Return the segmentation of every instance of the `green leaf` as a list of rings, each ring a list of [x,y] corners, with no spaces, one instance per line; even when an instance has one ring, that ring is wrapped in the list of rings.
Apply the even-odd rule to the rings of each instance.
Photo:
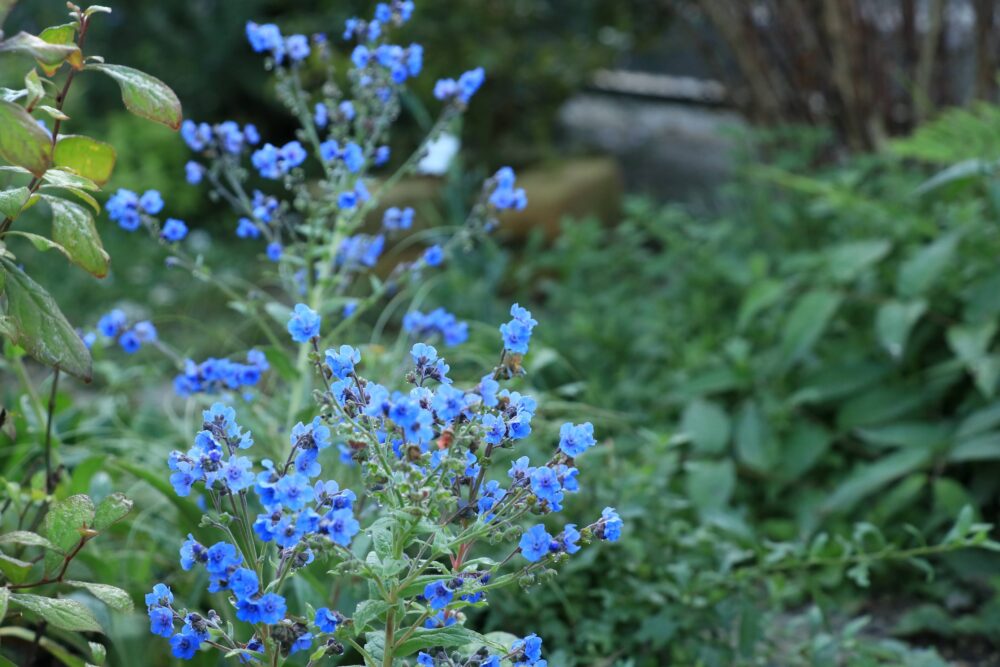
[[[915,297],[921,295],[931,288],[944,273],[954,257],[960,237],[955,232],[944,236],[921,249],[905,261],[900,267],[897,279],[897,291],[904,297]]]
[[[80,530],[92,527],[95,512],[93,503],[89,497],[81,493],[56,502],[51,506],[44,520],[45,533],[55,549],[65,554],[77,546],[82,536]]]
[[[803,295],[798,301],[786,321],[780,346],[783,366],[787,368],[807,355],[825,330],[841,302],[842,297],[839,293],[822,290],[816,290]]]
[[[49,76],[53,74],[63,62],[68,62],[75,70],[83,69],[83,58],[79,47],[72,43],[72,34],[67,44],[65,37],[65,31],[57,27],[45,29],[38,37],[22,31],[10,38],[0,42],[0,53],[12,53],[25,55],[35,58]]]
[[[50,295],[20,269],[7,260],[0,260],[8,275],[5,291],[7,298],[7,323],[14,343],[22,347],[34,358],[53,367],[57,367],[74,376],[89,382],[92,374],[90,354],[75,330],[67,321]]]
[[[725,459],[720,461],[693,461],[687,465],[686,470],[685,488],[688,496],[696,508],[703,512],[717,511],[725,508],[729,502],[735,487],[736,477],[735,468],[731,460]]]
[[[21,187],[8,190],[0,191],[0,216],[13,219],[16,218],[26,203],[31,193],[28,187]]]
[[[876,264],[889,254],[892,246],[889,241],[881,239],[844,243],[833,247],[826,252],[829,269],[833,279],[839,283],[846,283],[855,279],[865,270]]]
[[[393,528],[394,520],[390,517],[382,517],[373,523],[369,529],[372,539],[375,552],[381,559],[392,558],[393,554]]]
[[[93,662],[98,666],[102,665],[106,662],[107,654],[107,650],[104,645],[96,642],[88,642]]]
[[[25,579],[32,568],[32,564],[0,553],[0,571],[11,581],[15,583],[22,583]]]
[[[893,358],[898,359],[902,357],[910,331],[926,310],[927,305],[925,300],[917,299],[908,302],[894,301],[887,302],[879,308],[876,317],[876,335],[880,343]]]
[[[38,546],[46,548],[52,548],[53,546],[50,541],[38,534],[28,531],[19,530],[0,535],[0,544],[12,543],[27,546]]]
[[[816,465],[823,457],[829,449],[833,441],[833,435],[819,423],[803,418],[798,418],[794,424],[781,449],[780,472],[784,480],[793,481],[797,480]]]
[[[100,502],[96,509],[92,527],[96,530],[102,531],[124,518],[133,509],[133,501],[128,498],[122,493],[113,493]]]
[[[711,454],[722,453],[729,441],[731,427],[729,418],[725,411],[715,403],[701,399],[695,399],[685,408],[681,422],[681,430],[690,436],[696,450],[702,453]]]
[[[462,646],[474,641],[483,641],[482,635],[460,625],[453,625],[448,627],[431,629],[419,628],[413,632],[410,638],[395,647],[395,655],[399,657],[406,657],[425,648],[439,646],[447,648]]]
[[[104,185],[111,177],[117,157],[115,149],[109,144],[85,136],[75,135],[67,135],[59,138],[53,151],[52,162],[54,166],[68,169],[89,179],[99,185]]]
[[[12,603],[36,614],[53,626],[60,629],[75,632],[103,632],[102,628],[88,608],[76,600],[50,598],[37,595],[23,594],[13,594],[9,597]]]
[[[121,89],[123,102],[128,110],[137,115],[163,124],[175,130],[179,128],[182,120],[181,104],[175,93],[159,79],[135,69],[119,65],[92,63],[87,65],[85,69],[101,71],[116,80]]]
[[[0,622],[1,624],[6,614],[9,602],[9,589],[5,586],[0,588]]]
[[[123,612],[129,612],[134,608],[133,601],[127,592],[115,586],[72,580],[68,580],[63,583],[76,588],[81,588],[86,590],[113,609]]]
[[[931,452],[925,449],[907,448],[885,457],[876,462],[858,465],[839,485],[828,497],[821,506],[821,511],[827,513],[848,511],[864,498],[884,488],[897,479],[905,476],[923,467],[931,459]]]
[[[947,331],[947,339],[950,347],[973,376],[980,391],[987,397],[992,397],[995,392],[998,378],[1000,378],[1000,356],[986,354],[997,329],[997,322],[990,320],[976,325],[958,325],[950,327]]]
[[[960,440],[950,452],[947,460],[952,463],[982,461],[1000,460],[1000,432],[995,431],[976,435],[964,440]]]
[[[66,249],[70,259],[93,275],[100,278],[106,276],[109,268],[110,258],[103,247],[92,216],[86,208],[64,199],[47,195],[41,196],[51,207],[53,215],[52,239]]]
[[[352,618],[354,632],[358,635],[362,634],[369,626],[371,622],[383,614],[389,609],[390,605],[382,600],[374,600],[370,599],[361,601],[357,606]]]
[[[95,192],[100,190],[100,186],[84,176],[58,168],[52,168],[45,173],[43,180],[52,186],[68,188],[77,188],[90,191]]]
[[[757,315],[776,303],[786,294],[788,288],[785,282],[774,280],[764,280],[753,285],[748,292],[741,306],[737,322],[737,328],[742,331]]]
[[[28,95],[27,102],[28,107],[32,107],[45,97],[45,90],[35,68],[33,68],[25,75],[25,84]]]
[[[5,101],[0,101],[0,157],[12,164],[29,170],[34,176],[39,177],[48,169],[50,162],[51,139],[47,132],[41,128],[27,111],[19,105]]]
[[[756,402],[748,400],[743,403],[737,418],[735,433],[736,450],[741,461],[749,467],[761,473],[769,472],[777,462],[777,454],[771,431],[765,419],[761,414]]]

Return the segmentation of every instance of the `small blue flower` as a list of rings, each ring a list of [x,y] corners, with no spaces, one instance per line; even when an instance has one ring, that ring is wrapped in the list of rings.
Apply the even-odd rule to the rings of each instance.
[[[297,637],[289,650],[289,655],[293,654],[299,651],[307,650],[311,647],[313,639],[313,634],[306,632]]]
[[[258,593],[260,588],[258,579],[256,573],[252,570],[244,567],[240,567],[228,577],[229,588],[238,600],[246,599]]]
[[[207,169],[202,165],[194,161],[188,161],[185,166],[185,177],[188,183],[192,185],[197,185],[201,183]]]
[[[567,524],[565,527],[563,532],[560,536],[561,547],[566,553],[571,554],[575,553],[580,550],[580,546],[577,544],[581,536],[575,524]]]
[[[335,543],[345,547],[350,545],[352,539],[360,530],[360,524],[355,518],[352,510],[348,508],[343,508],[330,511],[324,517],[320,524],[320,529]]]
[[[579,456],[597,443],[593,436],[593,425],[589,422],[586,423],[578,425],[574,425],[571,423],[564,423],[560,428],[560,436],[559,449],[568,456],[572,458]]]
[[[506,434],[507,428],[502,418],[490,413],[488,413],[482,416],[482,423],[486,430],[484,437],[486,443],[496,446],[500,445]]]
[[[234,546],[225,542],[219,542],[208,549],[207,553],[206,568],[209,573],[221,576],[226,574],[227,568],[238,566],[242,561],[242,557]]]
[[[150,215],[156,215],[163,210],[164,204],[161,194],[155,190],[147,190],[140,198],[138,203],[140,208],[146,213]]]
[[[127,325],[127,318],[123,310],[115,309],[100,318],[98,322],[97,327],[101,334],[107,337],[115,338],[122,329]]]
[[[423,594],[432,610],[438,610],[443,609],[450,603],[453,598],[453,591],[441,580],[429,583],[425,588]]]
[[[260,229],[253,221],[245,217],[241,217],[238,221],[236,232],[237,237],[242,238],[256,239],[260,237]]]
[[[552,540],[552,536],[547,533],[543,525],[539,524],[534,526],[523,534],[519,543],[522,555],[530,562],[536,562],[545,556],[550,552],[550,547]]]
[[[141,342],[137,334],[133,331],[127,331],[120,336],[118,342],[123,351],[129,354],[133,354],[141,348]]]
[[[336,378],[343,380],[351,376],[354,372],[356,364],[360,362],[360,351],[348,345],[342,345],[338,350],[328,349],[326,352],[326,362]]]
[[[597,526],[595,533],[599,538],[611,542],[615,542],[620,538],[623,522],[615,509],[611,507],[606,507],[602,512],[602,517]]]
[[[287,324],[287,328],[292,337],[293,341],[300,343],[306,343],[311,339],[318,336],[320,331],[321,319],[319,315],[306,305],[300,303],[295,306],[293,313]]]
[[[252,471],[252,463],[248,457],[237,457],[233,456],[222,466],[222,477],[228,489],[233,492],[238,492],[252,486],[255,480],[255,476]]]
[[[296,34],[288,37],[285,41],[285,49],[290,59],[294,62],[300,62],[309,56],[310,52],[309,42],[307,37],[300,34]]]
[[[180,564],[183,570],[189,570],[197,563],[204,563],[207,559],[207,549],[193,538],[189,533],[187,540],[182,545],[180,552]],[[155,586],[153,591],[156,592]]]
[[[167,218],[161,231],[161,237],[166,241],[171,243],[180,241],[186,237],[188,230],[185,222],[181,220],[173,218]]]
[[[172,592],[168,586],[162,583],[159,583],[153,586],[152,592],[145,595],[145,603],[148,607],[165,606],[169,606],[173,603],[174,599]]]
[[[201,636],[186,627],[182,632],[173,636],[170,640],[173,656],[185,660],[191,660],[197,652],[201,642]]]
[[[162,636],[168,638],[173,634],[173,613],[171,609],[166,607],[153,607],[147,612],[150,620],[150,630],[152,634]]]
[[[340,616],[326,607],[323,607],[316,610],[314,623],[321,631],[331,633],[335,632],[341,620]]]
[[[270,242],[266,249],[266,255],[269,260],[273,262],[279,262],[283,253],[283,248],[280,242]]]
[[[511,647],[511,652],[520,655],[524,660],[519,660],[516,664],[519,666],[536,666],[541,667],[547,661],[541,660],[541,653],[542,639],[533,633],[513,643]]]
[[[546,501],[553,506],[558,506],[563,499],[562,486],[555,471],[547,466],[543,466],[536,469],[531,475],[530,480],[532,492],[540,499]]]
[[[423,256],[424,261],[428,266],[435,267],[439,266],[444,261],[444,251],[439,245],[435,245],[426,249]]]

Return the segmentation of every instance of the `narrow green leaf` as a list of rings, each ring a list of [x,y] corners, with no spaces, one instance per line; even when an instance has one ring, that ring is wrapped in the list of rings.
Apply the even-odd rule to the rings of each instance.
[[[90,649],[93,662],[99,666],[103,665],[106,661],[107,655],[107,650],[105,646],[97,642],[87,642]]]
[[[51,139],[47,132],[38,125],[35,120],[22,106],[6,101],[0,101],[0,157],[12,164],[26,169],[36,176],[41,176],[49,166],[50,162]]]
[[[127,592],[117,587],[110,585],[71,580],[66,580],[64,584],[77,588],[81,588],[86,590],[100,600],[110,607],[118,611],[125,612],[133,611],[134,606],[133,601]]]
[[[121,520],[132,510],[133,502],[122,493],[113,493],[100,502],[96,509],[92,527],[96,530],[102,531]]]
[[[905,261],[900,267],[897,279],[897,290],[903,297],[915,297],[921,295],[931,288],[944,273],[954,257],[960,236],[953,233],[944,236],[921,249]]]
[[[26,203],[31,194],[29,188],[25,187],[20,187],[9,190],[0,191],[0,216],[13,219],[16,218]]]
[[[74,376],[89,382],[92,374],[90,354],[77,333],[64,316],[51,296],[20,269],[8,260],[2,259],[1,262],[8,275],[5,290],[7,305],[5,328],[10,331],[13,342],[23,348],[33,357],[41,362],[61,369]]]
[[[38,595],[22,594],[11,594],[10,599],[11,603],[36,614],[53,626],[60,629],[76,632],[103,632],[102,628],[88,608],[81,603],[74,600],[43,597]]]
[[[915,448],[911,449],[903,449],[874,463],[859,465],[846,477],[821,506],[823,513],[846,512],[866,497],[884,488],[897,479],[905,476],[924,466],[931,459],[931,451],[924,449]]]
[[[43,185],[40,189],[48,192],[61,190],[66,192],[70,192],[85,203],[89,205],[96,215],[102,211],[99,202],[88,192],[79,188],[66,186]]]
[[[68,44],[65,40],[65,30],[60,29],[64,27],[47,28],[41,35],[37,36],[22,31],[10,38],[0,42],[0,53],[5,52],[26,55],[34,58],[48,75],[53,74],[63,62],[67,62],[75,69],[83,69],[83,58],[79,47],[72,43],[72,35]]]
[[[906,302],[892,301],[886,303],[879,308],[876,317],[876,334],[880,343],[892,357],[897,359],[901,358],[905,350],[906,342],[913,327],[926,310],[926,302],[920,299]]]
[[[45,91],[40,79],[35,68],[33,68],[25,75],[25,83],[27,94],[28,107],[32,106],[45,97]]]
[[[482,641],[482,635],[460,625],[453,625],[448,627],[431,629],[419,628],[413,632],[410,638],[395,647],[395,655],[402,658],[413,654],[425,648],[440,646],[447,648],[462,646],[475,641]]]
[[[9,602],[9,589],[5,586],[0,587],[0,622],[1,624],[6,614]]]
[[[822,290],[816,290],[803,295],[798,301],[789,315],[784,327],[781,346],[783,366],[787,368],[807,355],[825,330],[841,302],[841,297],[839,293]]]
[[[53,151],[52,162],[54,166],[68,169],[89,179],[99,185],[104,185],[111,177],[117,157],[115,150],[111,145],[85,136],[75,135],[67,135],[59,138]]]
[[[772,471],[774,466],[777,462],[777,453],[770,427],[755,401],[748,400],[743,403],[737,419],[735,433],[736,450],[741,461],[749,467],[761,473]]]
[[[182,120],[181,104],[175,93],[165,84],[153,76],[129,67],[118,65],[92,63],[87,65],[85,69],[101,71],[117,81],[121,89],[123,102],[128,110],[137,115],[163,124],[175,130],[179,128]]]
[[[71,260],[98,278],[106,276],[109,268],[110,258],[103,247],[92,216],[87,209],[79,205],[57,197],[43,195],[42,197],[51,207],[53,215],[52,239],[66,249]]]

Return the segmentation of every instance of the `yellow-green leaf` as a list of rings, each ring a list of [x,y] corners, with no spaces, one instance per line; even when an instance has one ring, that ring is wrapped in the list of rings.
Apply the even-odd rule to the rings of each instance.
[[[100,71],[115,79],[120,87],[124,104],[129,111],[137,115],[163,124],[175,130],[179,128],[182,120],[181,104],[173,90],[157,78],[133,68],[119,65],[92,63],[87,65],[85,69]]]
[[[106,277],[109,268],[110,258],[103,248],[93,217],[87,209],[77,204],[64,199],[43,194],[43,199],[50,205],[53,215],[52,240],[65,248],[71,260],[96,277]]]
[[[29,188],[25,187],[20,187],[9,190],[0,191],[0,216],[14,219],[21,211],[31,194]]]
[[[47,132],[38,125],[35,120],[23,107],[10,102],[0,101],[0,157],[12,164],[26,169],[36,176],[41,176],[50,165],[51,139]]]
[[[53,152],[52,161],[54,166],[68,169],[89,179],[99,185],[103,185],[110,179],[116,160],[116,153],[114,148],[109,144],[85,136],[75,135],[67,135],[59,138]]]
[[[27,55],[33,57],[47,74],[51,76],[63,62],[69,62],[74,69],[83,69],[83,59],[81,51],[75,44],[67,43],[52,42],[45,38],[45,33],[38,37],[22,31],[9,39],[0,42],[0,53],[6,52]],[[66,33],[50,33],[49,38],[54,39],[64,39]]]

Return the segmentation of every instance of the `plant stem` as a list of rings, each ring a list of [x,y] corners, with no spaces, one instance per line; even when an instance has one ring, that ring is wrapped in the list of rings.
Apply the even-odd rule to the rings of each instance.
[[[44,447],[45,473],[45,486],[47,494],[52,494],[54,487],[52,475],[51,458],[51,440],[53,420],[59,380],[60,376],[60,369],[56,368],[53,375],[52,384],[49,398]]]

